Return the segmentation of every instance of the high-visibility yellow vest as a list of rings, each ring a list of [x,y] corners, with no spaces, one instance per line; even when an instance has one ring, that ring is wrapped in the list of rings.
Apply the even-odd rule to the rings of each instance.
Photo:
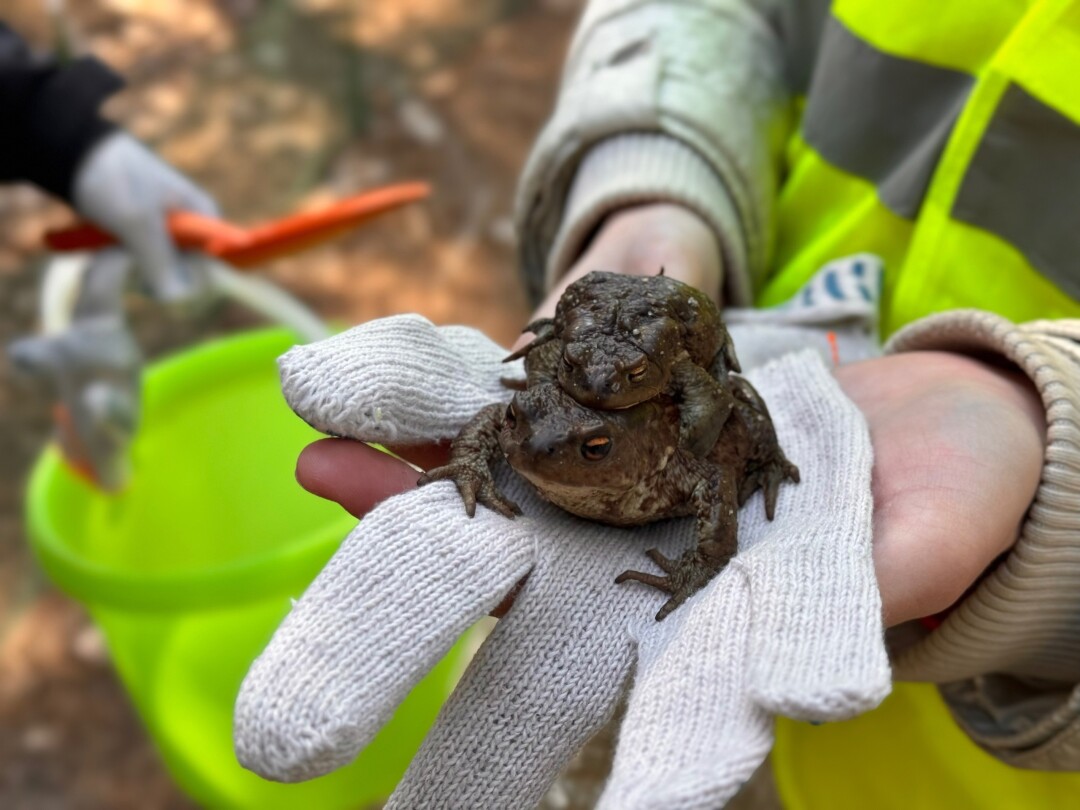
[[[885,260],[883,327],[886,335],[924,314],[959,307],[979,307],[1016,320],[1080,316],[1080,2],[1069,0],[837,0],[826,27],[800,132],[789,143],[785,178],[780,191],[778,240],[773,273],[757,303],[770,306],[790,298],[827,260],[860,252],[875,252]]]
[[[823,264],[839,256],[871,251],[884,258],[883,334],[922,316],[955,307],[985,308],[1017,321],[1080,316],[1080,0],[836,0],[826,26],[799,132],[788,144],[786,173],[780,190],[775,270],[758,299],[766,307],[789,299]],[[1080,808],[1080,774],[1043,773],[1010,768],[983,752],[956,727],[932,685],[901,684],[881,708],[856,720],[817,727],[784,721],[779,724],[773,764],[785,806],[792,810]]]

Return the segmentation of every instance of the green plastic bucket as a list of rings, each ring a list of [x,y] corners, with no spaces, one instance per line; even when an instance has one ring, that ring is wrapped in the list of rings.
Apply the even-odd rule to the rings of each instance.
[[[143,421],[132,447],[132,477],[120,494],[106,494],[84,483],[65,466],[54,448],[47,449],[34,467],[28,493],[27,514],[32,544],[43,567],[63,590],[83,603],[103,630],[118,672],[176,781],[201,805],[217,808],[356,808],[385,798],[399,779],[453,685],[463,654],[456,649],[416,688],[384,730],[353,764],[325,777],[292,786],[268,782],[238,766],[231,741],[233,703],[245,673],[290,608],[290,597],[298,597],[356,523],[337,506],[306,494],[293,479],[293,466],[299,450],[318,435],[290,412],[280,393],[275,358],[296,341],[287,330],[266,330],[207,344],[151,366],[145,371]]]

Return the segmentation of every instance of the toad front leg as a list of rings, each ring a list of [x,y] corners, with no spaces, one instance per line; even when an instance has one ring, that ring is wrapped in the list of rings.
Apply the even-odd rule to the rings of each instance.
[[[668,558],[657,549],[652,549],[645,553],[663,570],[665,576],[630,570],[622,573],[615,580],[617,584],[633,580],[658,588],[671,596],[656,615],[658,621],[663,619],[704,586],[724,568],[737,551],[737,525],[738,491],[734,477],[722,471],[720,467],[703,463],[699,466],[710,468],[695,488],[691,498],[698,520],[696,545],[682,554],[678,559]]]
[[[720,381],[687,358],[673,365],[671,386],[672,392],[680,403],[680,446],[700,459],[706,456],[713,448],[734,407],[735,401],[726,381]]]
[[[551,384],[557,384],[558,365],[562,352],[562,342],[558,340],[551,340],[532,347],[526,347],[528,353],[524,355],[524,366],[527,377],[523,380],[519,379],[501,378],[503,385],[513,390],[523,391],[540,385]]]
[[[477,502],[509,518],[521,513],[520,507],[498,492],[490,467],[501,454],[498,437],[502,426],[505,406],[495,403],[484,408],[464,426],[452,443],[450,460],[447,465],[432,469],[420,477],[416,485],[421,486],[440,480],[450,480],[454,482],[463,499],[468,517],[474,517]]]

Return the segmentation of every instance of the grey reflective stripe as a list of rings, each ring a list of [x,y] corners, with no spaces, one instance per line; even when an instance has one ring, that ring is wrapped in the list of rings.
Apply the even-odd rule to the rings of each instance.
[[[785,64],[785,74],[790,88],[796,93],[801,95],[807,92],[821,43],[823,27],[832,4],[832,0],[759,0],[760,6],[782,45]]]
[[[881,201],[898,215],[913,219],[917,215],[932,174],[949,135],[973,85],[973,78],[965,73],[887,54],[856,37],[832,16],[825,24],[819,57],[813,74],[803,126],[805,140],[824,158],[840,168],[874,183]]]
[[[953,218],[996,234],[1015,246],[1036,269],[1070,296],[1080,299],[1080,125],[1032,96],[1015,83],[1006,90],[966,172],[952,211]]]

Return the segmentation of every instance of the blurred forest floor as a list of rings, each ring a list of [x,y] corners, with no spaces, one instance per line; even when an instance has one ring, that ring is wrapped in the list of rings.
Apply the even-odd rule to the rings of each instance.
[[[0,0],[0,17],[45,51],[64,41],[76,52],[93,52],[127,78],[128,88],[107,103],[106,112],[214,195],[227,218],[251,224],[378,185],[425,178],[436,188],[430,201],[391,213],[332,244],[267,266],[266,275],[328,318],[346,325],[400,312],[420,312],[438,323],[470,323],[509,345],[530,313],[517,273],[511,216],[514,183],[531,143],[551,106],[568,38],[582,3],[569,0],[67,0],[59,23],[47,15],[44,0]],[[21,513],[26,474],[50,434],[47,393],[15,377],[0,352],[0,808],[190,808],[168,777],[111,670],[102,640],[79,607],[47,586],[30,556]],[[43,230],[70,220],[69,210],[28,187],[0,188],[0,344],[35,330]],[[258,318],[232,305],[188,321],[171,316],[143,299],[132,299],[129,309],[143,350],[151,359],[197,341],[258,324]]]

